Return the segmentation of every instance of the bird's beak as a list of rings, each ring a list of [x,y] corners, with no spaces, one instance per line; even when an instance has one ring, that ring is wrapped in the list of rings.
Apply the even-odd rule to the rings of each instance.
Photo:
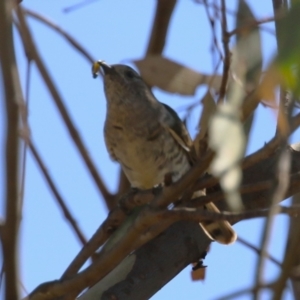
[[[113,71],[114,70],[113,67],[107,64],[103,61],[102,60],[98,60],[93,64],[92,69],[93,77],[96,78],[101,68],[105,76],[106,75],[111,74]]]

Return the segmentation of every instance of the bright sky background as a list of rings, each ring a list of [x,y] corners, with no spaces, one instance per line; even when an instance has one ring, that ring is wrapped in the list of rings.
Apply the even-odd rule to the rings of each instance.
[[[23,5],[46,16],[72,35],[89,50],[95,59],[102,59],[110,63],[122,63],[129,64],[134,60],[142,58],[146,50],[155,10],[156,0],[137,1],[131,0],[101,0],[68,14],[63,13],[63,8],[75,4],[75,0],[54,1],[23,0]],[[36,144],[56,184],[86,236],[90,237],[107,215],[105,206],[70,137],[34,65],[32,70],[29,111],[29,122],[32,132],[32,139]],[[98,169],[112,192],[115,188],[119,167],[109,159],[103,140],[103,127],[106,108],[101,80],[93,80],[91,73],[91,65],[55,32],[36,21],[31,20],[30,24],[36,43],[50,74],[63,98],[71,116],[82,136]],[[21,282],[29,292],[42,282],[58,279],[81,247],[53,198],[32,156],[28,154],[27,159],[25,192],[23,216],[20,235],[20,262]],[[257,257],[254,252],[238,243],[231,246],[222,246],[214,242],[204,264],[208,265],[205,282],[192,282],[190,278],[190,265],[151,299],[214,299],[238,290],[251,287],[255,274]],[[198,71],[208,73],[212,71],[212,63],[210,50],[211,34],[203,6],[189,0],[179,0],[172,18],[164,55]],[[276,117],[271,111],[260,107],[257,114],[248,151],[250,153],[264,145],[274,134]],[[206,89],[200,87],[194,96],[190,97],[168,94],[157,89],[153,91],[160,101],[168,103],[183,116],[185,106],[199,100]],[[275,257],[281,260],[286,233],[287,217],[277,217],[269,250]],[[239,236],[258,246],[260,242],[262,220],[240,222],[235,227]],[[262,41],[265,67],[275,52],[276,46],[274,36],[265,30],[262,34]],[[271,0],[265,1],[250,0],[250,5],[258,19],[272,15]],[[17,34],[16,45],[19,70],[23,86],[25,85],[27,63]],[[267,282],[275,278],[279,270],[272,263],[268,263],[266,275]],[[193,117],[188,125],[190,132],[194,136],[197,119]],[[229,0],[227,4],[229,9],[235,10],[237,1]],[[0,179],[0,191],[3,196],[3,172],[1,168]],[[299,129],[293,136],[293,143],[300,140]],[[274,31],[273,23],[263,27]],[[250,299],[250,294],[246,295],[238,299]],[[4,129],[0,130],[2,142],[4,137]],[[286,293],[284,299],[291,299],[290,293]],[[229,30],[235,27],[230,19]],[[192,116],[199,116],[199,107]],[[3,120],[3,110],[1,106],[0,120]],[[3,146],[0,153],[3,164]],[[1,205],[1,218],[3,215],[3,205]]]

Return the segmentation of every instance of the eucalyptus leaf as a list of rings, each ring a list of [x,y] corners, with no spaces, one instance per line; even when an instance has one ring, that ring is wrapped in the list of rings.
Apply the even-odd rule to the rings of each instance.
[[[200,73],[178,63],[163,57],[159,55],[154,55],[150,56],[146,56],[143,60],[133,61],[138,68],[145,82],[150,86],[156,86],[168,92],[181,94],[184,95],[194,95],[197,87],[204,84],[208,85],[213,88],[219,89],[221,82],[221,76],[209,75]]]

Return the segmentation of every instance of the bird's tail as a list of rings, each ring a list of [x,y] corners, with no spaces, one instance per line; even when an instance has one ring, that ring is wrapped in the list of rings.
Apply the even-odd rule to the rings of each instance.
[[[222,244],[226,244],[227,245],[233,243],[237,239],[237,235],[236,233],[229,222],[224,220],[222,221],[204,221],[200,223],[200,225],[209,238],[218,242]],[[215,212],[220,212],[218,208],[216,207],[214,203],[211,202],[207,204],[203,207],[208,211]]]

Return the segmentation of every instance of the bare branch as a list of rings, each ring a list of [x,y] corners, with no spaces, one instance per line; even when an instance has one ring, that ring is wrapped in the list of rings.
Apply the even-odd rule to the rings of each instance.
[[[261,255],[261,249],[253,245],[244,239],[240,237],[238,237],[237,240],[239,242],[245,246],[251,249],[255,252],[258,254],[256,255]],[[282,268],[282,264],[275,258],[269,254],[267,254],[266,257],[272,262],[279,267]]]
[[[150,202],[154,198],[154,194],[150,191],[141,191],[138,193],[130,193],[125,195],[119,200],[120,206],[116,207],[111,211],[106,219],[99,227],[87,244],[83,247],[75,258],[68,267],[62,276],[62,279],[70,277],[72,275],[76,274],[90,256],[92,256],[98,248],[103,245],[116,229],[122,224],[126,217],[125,211],[129,213],[134,207],[143,205]]]
[[[5,221],[1,229],[1,236],[4,259],[5,275],[5,296],[7,300],[19,300],[18,279],[17,252],[18,227],[20,214],[19,207],[18,186],[19,188],[18,175],[19,168],[18,159],[18,152],[19,148],[18,137],[18,103],[22,97],[22,92],[17,71],[14,46],[12,32],[12,12],[14,1],[0,1],[0,49],[1,69],[3,81],[2,84],[4,104],[6,111],[6,139],[5,158],[3,159],[5,166],[5,180],[4,184],[5,190]]]
[[[31,61],[28,57],[27,64],[26,81],[25,96],[25,100],[22,104],[19,108],[23,127],[21,131],[23,136],[25,136],[25,140],[29,140],[28,139],[30,135],[30,130],[27,117],[28,117],[29,92],[30,88],[31,68]],[[20,196],[20,211],[22,214],[22,211],[24,200],[25,181],[26,169],[26,163],[27,155],[26,157],[27,149],[27,145],[24,141],[22,146],[23,146],[21,158],[21,171]]]
[[[282,270],[274,286],[273,293],[273,298],[277,300],[282,299],[282,294],[285,287],[287,283],[288,278],[292,276],[292,280],[296,278],[293,275],[292,268],[297,266],[297,261],[299,261],[300,241],[299,242],[300,230],[300,224],[299,220],[295,219],[290,219],[289,237],[287,245],[285,256],[283,260],[282,266]],[[293,203],[300,203],[300,192],[294,196],[294,200]]]
[[[270,239],[274,216],[277,214],[278,210],[277,204],[283,200],[289,185],[289,181],[290,167],[291,156],[290,152],[282,150],[280,154],[278,162],[277,178],[278,179],[274,181],[274,185],[272,191],[273,194],[269,213],[266,221],[261,240],[261,249],[262,253],[259,257],[255,276],[256,282],[256,286],[262,285],[263,281],[263,273],[265,265],[265,261],[267,257],[267,249]],[[254,296],[259,298],[259,290],[257,290]]]
[[[219,97],[217,102],[220,103],[224,102],[225,93],[226,93],[227,86],[229,75],[230,65],[231,53],[229,49],[229,37],[227,29],[227,24],[226,7],[225,0],[221,0],[221,5],[222,25],[222,39],[224,51],[223,69],[223,73],[221,86],[219,92]]]
[[[157,0],[157,4],[154,22],[152,28],[151,35],[146,52],[146,56],[152,54],[161,54],[163,50],[168,29],[171,16],[172,16],[173,11],[176,4],[176,0]]]
[[[20,27],[21,31],[20,32],[23,42],[24,46],[27,47],[27,52],[29,52],[33,60],[36,64],[39,71],[45,83],[48,88],[59,111],[67,127],[71,137],[82,157],[91,175],[103,197],[109,210],[111,209],[114,201],[113,195],[108,191],[93,162],[84,144],[82,139],[71,118],[64,104],[62,99],[57,90],[40,56],[34,43],[31,35],[26,21],[23,15],[23,12],[21,8],[17,8],[16,12],[21,25]]]
[[[271,141],[266,144],[262,148],[245,158],[243,162],[243,169],[245,169],[253,165],[259,161],[268,157],[278,149],[282,142],[282,136],[278,134]],[[292,134],[300,125],[300,113],[299,113],[291,119],[291,130],[289,134]]]
[[[44,16],[36,12],[29,9],[23,9],[24,13],[29,16],[41,22],[47,26],[51,28],[57,32],[63,37],[80,53],[87,59],[88,63],[92,64],[95,60],[89,52],[73,37],[68,33],[56,24]]]
[[[111,235],[120,225],[125,219],[126,215],[120,208],[116,208],[112,210],[107,218],[100,226],[91,238],[87,243],[80,251],[68,267],[62,276],[62,279],[70,277],[72,275],[76,274],[83,265],[88,259],[88,258],[92,256],[98,248],[104,244]]]
[[[38,151],[35,146],[31,140],[29,140],[29,145],[28,143],[29,148],[39,167],[49,187],[54,195],[56,200],[64,215],[66,219],[69,223],[82,245],[85,245],[87,241],[77,223],[66,204],[65,200],[64,200],[49,173]]]

